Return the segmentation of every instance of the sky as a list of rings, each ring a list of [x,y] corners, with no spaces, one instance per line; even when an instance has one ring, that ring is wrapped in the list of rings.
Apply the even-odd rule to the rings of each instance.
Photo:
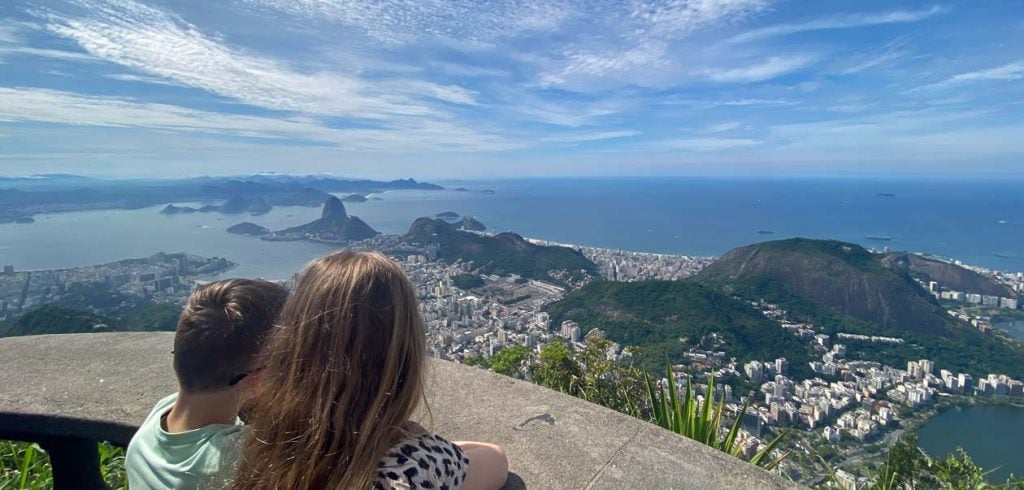
[[[724,0],[605,1],[601,0],[215,0],[5,0],[0,7],[0,175],[67,173],[112,177],[169,177],[267,172],[320,173],[367,178],[476,179],[546,176],[686,175],[797,176],[923,176],[1024,178],[1024,1],[1002,0],[952,2]]]

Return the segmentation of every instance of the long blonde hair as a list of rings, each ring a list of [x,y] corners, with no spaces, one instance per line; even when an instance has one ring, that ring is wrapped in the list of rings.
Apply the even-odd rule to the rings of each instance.
[[[268,345],[263,382],[254,402],[250,424],[253,432],[243,447],[233,489],[274,488],[299,489],[340,488],[367,488],[373,485],[379,461],[390,447],[409,435],[404,426],[424,398],[423,380],[426,352],[424,326],[418,310],[414,286],[395,262],[378,252],[356,252],[345,251],[316,260],[305,269],[281,315],[280,325]]]

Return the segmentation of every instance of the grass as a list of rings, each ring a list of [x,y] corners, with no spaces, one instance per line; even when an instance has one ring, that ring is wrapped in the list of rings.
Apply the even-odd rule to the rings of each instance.
[[[52,468],[47,454],[38,444],[12,441],[0,441],[0,490],[24,490],[47,489],[54,487]],[[127,489],[127,480],[125,472],[125,452],[123,448],[102,441],[98,446],[101,476],[111,489]]]

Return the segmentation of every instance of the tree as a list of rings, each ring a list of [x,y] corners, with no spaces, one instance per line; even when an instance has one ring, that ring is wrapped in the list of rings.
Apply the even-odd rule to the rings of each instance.
[[[555,340],[543,346],[540,351],[537,365],[534,371],[534,381],[538,384],[565,393],[570,393],[570,389],[573,385],[573,380],[579,377],[580,369],[574,358],[568,345],[563,340]]]
[[[570,394],[621,412],[629,412],[630,405],[629,400],[636,400],[643,391],[642,379],[639,369],[629,366],[624,366],[608,355],[613,342],[599,336],[591,336],[587,341],[586,347],[577,353],[575,357],[580,367],[580,375],[575,381]]]
[[[481,355],[482,356],[468,356],[463,359],[463,364],[471,366],[479,367],[485,369],[489,369],[491,366],[491,360]]]
[[[518,345],[503,349],[497,353],[491,358],[490,363],[491,368],[494,372],[515,378],[524,379],[526,363],[531,353],[527,347]]]

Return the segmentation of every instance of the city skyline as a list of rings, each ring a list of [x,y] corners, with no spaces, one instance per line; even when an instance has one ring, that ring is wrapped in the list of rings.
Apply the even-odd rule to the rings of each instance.
[[[829,4],[741,0],[603,2],[508,0],[497,2],[381,2],[241,0],[211,4],[190,1],[62,0],[38,5],[17,1],[0,9],[0,176],[58,172],[111,177],[180,177],[203,174],[230,175],[259,172],[322,173],[373,178],[497,178],[519,176],[715,175],[812,176],[1024,176],[1021,109],[1024,105],[1024,48],[1014,41],[1024,34],[1021,6],[1008,3],[929,2]]]

